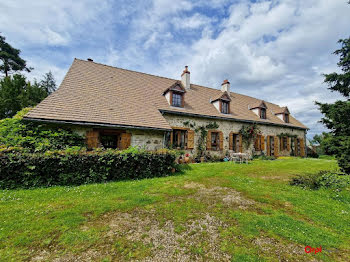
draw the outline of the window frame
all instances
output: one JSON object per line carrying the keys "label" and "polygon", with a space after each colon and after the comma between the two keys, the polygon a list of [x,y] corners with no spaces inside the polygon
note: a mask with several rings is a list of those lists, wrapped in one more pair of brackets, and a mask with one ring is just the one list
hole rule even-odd
{"label": "window frame", "polygon": [[[220,151],[220,132],[213,131],[212,130],[210,139],[211,146],[211,150],[216,151]],[[217,143],[213,144],[213,136],[215,136],[216,140],[215,138],[215,142]]]}
{"label": "window frame", "polygon": [[289,114],[288,113],[284,113],[284,117],[282,118],[284,118],[284,122],[287,123],[289,123]]}
{"label": "window frame", "polygon": [[[183,94],[179,92],[172,91],[171,101],[171,105],[175,107],[183,107]],[[175,99],[173,99],[177,96],[179,96],[179,104],[174,104]]]}
{"label": "window frame", "polygon": [[[259,108],[260,110],[259,111],[260,119],[267,119],[267,113],[266,108]],[[263,117],[263,113],[264,111],[264,115]]]}
{"label": "window frame", "polygon": [[[230,101],[222,100],[221,101],[221,113],[226,114],[230,114]],[[226,108],[226,112],[225,110]]]}
{"label": "window frame", "polygon": [[[187,149],[187,144],[188,130],[184,129],[173,129],[172,132],[173,133],[172,138],[171,144],[173,148]],[[182,140],[183,137],[183,142]],[[180,145],[179,143],[180,140]]]}

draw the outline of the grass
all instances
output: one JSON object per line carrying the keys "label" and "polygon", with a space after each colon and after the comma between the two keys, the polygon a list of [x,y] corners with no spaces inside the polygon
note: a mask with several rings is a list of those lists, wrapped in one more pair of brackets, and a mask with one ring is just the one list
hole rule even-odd
{"label": "grass", "polygon": [[[57,187],[28,190],[0,191],[0,261],[51,260],[58,258],[69,260],[119,261],[124,260],[139,260],[150,258],[161,261],[171,261],[181,257],[185,260],[252,261],[308,261],[314,258],[323,261],[349,261],[350,241],[350,194],[349,189],[339,192],[324,189],[313,191],[289,185],[288,181],[295,174],[315,173],[321,170],[333,170],[337,168],[335,161],[320,159],[292,159],[270,161],[257,160],[248,165],[243,164],[221,163],[192,164],[181,173],[171,177],[87,185],[76,187]],[[323,252],[316,254],[306,254],[303,249],[308,245],[314,247],[322,246]]]}

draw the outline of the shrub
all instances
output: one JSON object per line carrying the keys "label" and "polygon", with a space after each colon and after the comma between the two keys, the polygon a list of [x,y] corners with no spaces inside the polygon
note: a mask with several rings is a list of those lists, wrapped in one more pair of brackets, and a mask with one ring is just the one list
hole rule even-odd
{"label": "shrub", "polygon": [[267,156],[263,154],[262,155],[256,156],[255,154],[254,159],[261,160],[273,160],[277,159],[273,156]]}
{"label": "shrub", "polygon": [[23,120],[23,116],[31,109],[26,108],[19,112],[12,118],[7,118],[0,121],[0,147],[4,148],[13,147],[21,147],[24,151],[31,152],[44,152],[48,150],[63,150],[69,147],[76,146],[81,147],[85,146],[84,138],[75,133],[71,129],[31,122]]}
{"label": "shrub", "polygon": [[307,152],[307,157],[312,158],[319,158],[319,157],[318,153],[310,149],[308,149]]}
{"label": "shrub", "polygon": [[125,151],[109,150],[88,151],[71,148],[65,151],[48,151],[45,153],[34,153],[20,152],[13,148],[0,152],[0,188],[5,189],[21,188],[42,187],[57,185],[76,185],[130,179],[137,179],[166,176],[169,175],[176,166],[175,161],[176,156],[174,152],[167,150],[152,152],[131,148]]}
{"label": "shrub", "polygon": [[294,185],[315,190],[322,188],[330,188],[339,191],[345,188],[349,185],[350,185],[350,181],[349,177],[335,172],[327,171],[320,171],[319,173],[313,174],[302,175],[298,175],[292,178],[290,182],[290,185]]}

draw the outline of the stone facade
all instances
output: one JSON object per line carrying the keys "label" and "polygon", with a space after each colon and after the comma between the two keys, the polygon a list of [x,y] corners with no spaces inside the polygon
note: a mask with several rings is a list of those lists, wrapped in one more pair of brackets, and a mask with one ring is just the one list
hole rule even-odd
{"label": "stone facade", "polygon": [[[231,132],[238,133],[244,123],[240,122],[231,121],[216,119],[207,119],[203,118],[193,117],[174,115],[164,115],[165,119],[167,120],[171,127],[187,127],[184,123],[188,122],[195,123],[195,126],[205,126],[211,123],[215,122],[219,125],[218,130],[223,132],[224,143],[223,144],[223,151],[210,151],[209,150],[210,154],[224,156],[229,149],[229,135]],[[267,136],[277,136],[282,133],[288,133],[292,135],[296,135],[299,139],[305,139],[305,130],[292,128],[269,125],[258,125],[259,129],[260,129],[262,134],[265,138],[265,147],[264,154],[266,154],[267,149],[266,144]],[[193,150],[186,150],[187,152],[195,155],[197,152],[196,148],[198,144],[199,134],[195,133],[195,146]],[[279,156],[289,156],[291,151],[279,151]],[[248,151],[251,155],[254,148],[253,143],[248,150],[244,149],[243,151]],[[256,154],[262,154],[260,152]]]}
{"label": "stone facade", "polygon": [[[238,133],[244,123],[240,122],[217,119],[211,119],[176,115],[168,114],[164,114],[163,116],[172,128],[189,128],[194,130],[196,127],[205,126],[215,121],[219,126],[216,130],[223,132],[223,150],[215,151],[207,150],[211,155],[222,156],[226,155],[229,151],[229,136],[231,132]],[[150,150],[156,150],[165,147],[165,132],[162,131],[148,130],[126,129],[122,131],[131,134],[131,139],[130,146],[138,146]],[[275,137],[282,133],[287,133],[296,136],[301,139],[305,139],[305,130],[271,125],[265,125],[259,124],[258,126],[265,139],[264,144],[264,151],[254,152],[254,154],[258,155],[262,153],[267,154],[267,136],[273,136]],[[194,148],[190,150],[184,150],[194,156],[197,154],[197,147],[199,138],[199,134],[195,132],[194,135]],[[74,126],[73,129],[81,135],[85,135],[87,132],[92,130],[92,128]],[[279,147],[278,154],[280,156],[289,156],[291,152],[287,150],[281,151]],[[254,150],[254,143],[252,143],[249,149],[243,148],[243,152],[253,153]],[[185,124],[189,122],[196,125],[192,128]]]}

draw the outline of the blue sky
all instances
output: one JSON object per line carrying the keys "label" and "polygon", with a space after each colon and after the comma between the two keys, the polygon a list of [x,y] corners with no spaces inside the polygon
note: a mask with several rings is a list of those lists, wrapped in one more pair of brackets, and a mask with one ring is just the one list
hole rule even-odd
{"label": "blue sky", "polygon": [[337,71],[337,57],[331,53],[337,48],[337,39],[349,37],[350,7],[345,0],[316,0],[246,1],[204,0],[195,1],[181,0],[112,1],[94,0],[77,1],[51,0],[22,1],[2,0],[0,4],[0,31],[12,45],[22,50],[22,55],[35,70],[27,76],[31,78],[40,78],[46,72],[52,70],[59,84],[75,57],[83,59],[91,57],[94,61],[120,67],[179,79],[184,65],[188,65],[191,72],[191,81],[197,84],[218,88],[225,78],[230,79],[232,91],[249,95],[289,107],[290,112],[310,128],[309,136],[324,131],[323,126],[317,122],[322,118],[313,101],[331,102],[339,98],[337,94],[329,92],[323,82],[322,73]]}

